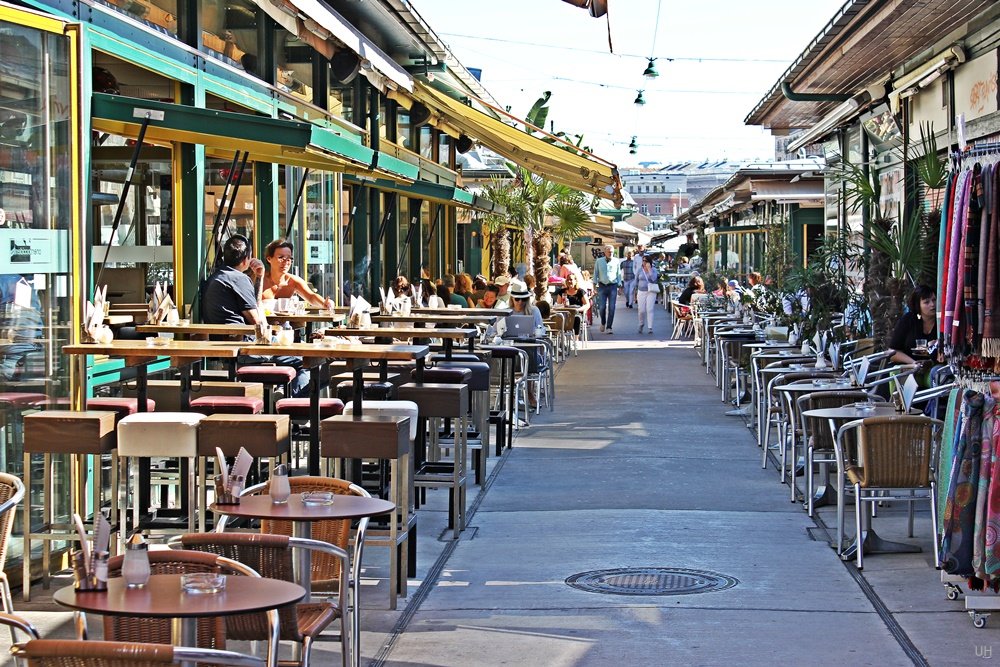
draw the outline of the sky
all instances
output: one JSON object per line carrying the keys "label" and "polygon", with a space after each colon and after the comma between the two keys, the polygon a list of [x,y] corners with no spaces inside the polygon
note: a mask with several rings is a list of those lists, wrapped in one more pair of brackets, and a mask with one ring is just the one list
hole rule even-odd
{"label": "sky", "polygon": [[[773,139],[765,129],[745,126],[743,120],[793,61],[830,20],[846,0],[704,0],[609,0],[613,54],[608,51],[608,22],[561,0],[410,0],[416,10],[467,68],[481,68],[484,88],[522,119],[543,91],[551,91],[549,119],[557,131],[583,135],[583,142],[597,155],[625,168],[650,163],[730,159],[737,162],[773,158]],[[651,56],[660,75],[654,81],[641,76]],[[629,155],[629,143],[634,135],[639,148],[636,155]],[[647,103],[640,107],[633,103],[640,88]]]}

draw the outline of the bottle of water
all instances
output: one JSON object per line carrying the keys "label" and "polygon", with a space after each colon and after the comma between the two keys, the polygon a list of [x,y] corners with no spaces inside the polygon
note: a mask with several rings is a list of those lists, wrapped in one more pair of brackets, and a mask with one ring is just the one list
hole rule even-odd
{"label": "bottle of water", "polygon": [[279,337],[279,344],[284,345],[291,345],[294,341],[294,331],[288,321],[285,321],[282,327]]}

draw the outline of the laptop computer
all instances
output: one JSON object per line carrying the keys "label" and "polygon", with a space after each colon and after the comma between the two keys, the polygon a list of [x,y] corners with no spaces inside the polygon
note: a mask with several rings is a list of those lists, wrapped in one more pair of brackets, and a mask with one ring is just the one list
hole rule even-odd
{"label": "laptop computer", "polygon": [[510,315],[505,318],[506,330],[502,336],[505,338],[529,338],[534,337],[535,319],[532,315]]}

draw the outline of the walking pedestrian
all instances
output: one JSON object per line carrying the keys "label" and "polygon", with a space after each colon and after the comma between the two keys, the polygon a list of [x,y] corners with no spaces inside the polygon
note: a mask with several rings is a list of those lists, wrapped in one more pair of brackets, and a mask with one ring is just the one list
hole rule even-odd
{"label": "walking pedestrian", "polygon": [[652,264],[651,259],[648,255],[644,257],[636,278],[638,299],[637,304],[639,319],[638,333],[643,333],[644,326],[648,328],[648,333],[653,335],[653,325],[656,299],[658,292],[658,272]]}
{"label": "walking pedestrian", "polygon": [[627,308],[631,309],[636,288],[636,276],[633,261],[633,254],[631,250],[626,252],[626,256],[622,264],[624,292],[626,304]]}
{"label": "walking pedestrian", "polygon": [[603,249],[604,255],[595,261],[594,278],[597,289],[597,298],[598,310],[601,321],[600,331],[605,332],[609,335],[613,334],[613,323],[616,306],[618,289],[622,283],[621,261],[613,256],[614,250],[613,246],[605,245]]}

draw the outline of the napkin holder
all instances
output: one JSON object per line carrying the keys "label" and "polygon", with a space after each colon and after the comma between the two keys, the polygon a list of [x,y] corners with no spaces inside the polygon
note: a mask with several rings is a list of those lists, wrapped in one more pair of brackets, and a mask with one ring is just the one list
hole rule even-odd
{"label": "napkin holder", "polygon": [[86,564],[86,560],[82,549],[73,552],[73,566],[74,590],[78,592],[100,592],[107,591],[107,582],[108,552],[99,552],[92,554],[89,569]]}
{"label": "napkin holder", "polygon": [[215,504],[220,505],[240,505],[240,494],[242,490],[242,478],[238,477],[232,484],[228,485],[223,481],[222,475],[216,475],[214,479],[215,497]]}

